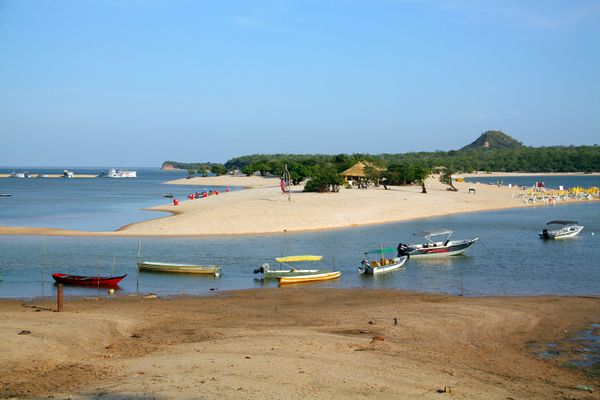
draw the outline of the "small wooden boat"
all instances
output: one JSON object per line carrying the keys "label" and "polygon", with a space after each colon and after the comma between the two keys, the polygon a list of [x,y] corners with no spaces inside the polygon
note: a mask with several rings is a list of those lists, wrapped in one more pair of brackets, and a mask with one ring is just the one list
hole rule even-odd
{"label": "small wooden boat", "polygon": [[305,283],[323,281],[335,279],[339,278],[341,275],[341,271],[333,271],[335,272],[330,272],[314,274],[307,275],[291,276],[283,276],[277,277],[278,282],[280,286],[290,284]]}
{"label": "small wooden boat", "polygon": [[367,258],[362,260],[361,265],[358,269],[360,273],[373,275],[397,270],[404,266],[409,256],[394,257],[392,258],[386,258],[385,253],[395,253],[397,249],[389,248],[383,248],[371,250],[364,253],[366,257],[370,254],[376,254],[379,256],[379,260],[370,260]]}
{"label": "small wooden boat", "polygon": [[203,265],[181,264],[158,262],[139,262],[138,267],[140,271],[158,272],[177,273],[196,274],[213,275],[218,278],[220,274],[220,267],[216,265]]}
{"label": "small wooden boat", "polygon": [[58,273],[53,273],[52,276],[54,280],[58,283],[77,285],[86,286],[116,286],[121,280],[127,276],[127,274],[120,276],[109,277],[93,276],[84,276],[64,274]]}
{"label": "small wooden boat", "polygon": [[[265,279],[272,279],[284,276],[296,276],[317,274],[321,272],[319,269],[313,268],[306,269],[298,268],[290,264],[311,261],[320,261],[323,256],[307,255],[302,255],[298,256],[289,256],[276,258],[275,260],[280,263],[280,268],[272,270],[268,263],[264,263],[260,268],[254,270],[254,274],[262,273]],[[286,267],[281,267],[282,264]]]}

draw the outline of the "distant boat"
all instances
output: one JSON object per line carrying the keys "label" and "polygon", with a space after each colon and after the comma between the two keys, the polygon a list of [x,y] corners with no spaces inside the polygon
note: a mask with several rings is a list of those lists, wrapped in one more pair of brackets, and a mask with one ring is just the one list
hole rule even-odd
{"label": "distant boat", "polygon": [[277,277],[278,282],[280,286],[291,284],[306,283],[322,281],[330,280],[339,278],[341,275],[341,271],[333,271],[335,272],[330,272],[314,274],[307,275],[291,276],[283,276]]}
{"label": "distant boat", "polygon": [[584,227],[580,225],[579,226],[577,221],[561,220],[548,221],[547,226],[553,227],[554,225],[555,229],[543,229],[543,231],[538,234],[541,239],[552,239],[557,240],[561,239],[572,238],[579,234]]}
{"label": "distant boat", "polygon": [[54,280],[58,283],[86,286],[116,286],[121,280],[127,276],[127,274],[120,276],[107,277],[93,276],[87,276],[73,275],[58,273],[54,273],[52,276]]}
{"label": "distant boat", "polygon": [[7,193],[0,193],[0,197],[11,197],[12,195],[13,194]]}
{"label": "distant boat", "polygon": [[[264,263],[260,268],[254,270],[254,274],[262,273],[264,279],[277,278],[283,276],[293,276],[317,274],[321,271],[315,268],[307,269],[296,268],[295,266],[289,265],[301,262],[318,261],[322,260],[322,256],[306,255],[301,255],[299,256],[289,256],[276,258],[275,260],[280,263],[280,267],[272,270],[268,263]],[[282,264],[285,268],[281,268]]]}
{"label": "distant boat", "polygon": [[183,264],[156,262],[139,262],[138,267],[140,271],[157,272],[177,273],[196,274],[213,275],[218,278],[220,274],[220,267],[216,265],[205,265]]}
{"label": "distant boat", "polygon": [[371,261],[367,258],[361,261],[361,265],[358,269],[360,273],[373,275],[387,272],[391,272],[401,268],[404,266],[409,256],[394,257],[392,258],[386,258],[385,253],[395,253],[397,249],[391,248],[383,248],[370,250],[364,253],[366,257],[370,254],[375,254],[380,259]]}
{"label": "distant boat", "polygon": [[162,196],[166,198],[173,198],[173,194],[171,193],[163,193]]}
{"label": "distant boat", "polygon": [[136,178],[137,176],[137,171],[110,168],[110,169],[106,171],[102,171],[98,176],[99,177],[114,178]]}
{"label": "distant boat", "polygon": [[63,173],[63,178],[67,178],[71,179],[75,177],[75,176],[74,172],[68,170],[64,170]]}
{"label": "distant boat", "polygon": [[[447,230],[443,231],[422,232],[421,235],[426,239],[426,243],[420,244],[407,244],[400,243],[398,247],[398,255],[401,256],[406,255],[412,258],[414,257],[421,258],[444,257],[458,255],[464,252],[478,240],[478,238],[455,241],[450,239],[454,231]],[[431,239],[439,236],[446,236],[444,240],[440,241],[435,241]]]}
{"label": "distant boat", "polygon": [[11,178],[26,178],[26,174],[29,174],[26,172],[15,172],[13,171],[10,175]]}

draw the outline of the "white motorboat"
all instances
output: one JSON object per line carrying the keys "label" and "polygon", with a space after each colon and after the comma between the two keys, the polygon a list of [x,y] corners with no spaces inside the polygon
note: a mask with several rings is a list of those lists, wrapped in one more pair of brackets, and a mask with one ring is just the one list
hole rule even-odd
{"label": "white motorboat", "polygon": [[322,256],[308,255],[300,255],[298,256],[293,256],[279,257],[275,259],[280,264],[279,268],[271,268],[268,263],[263,263],[261,267],[254,270],[254,274],[263,274],[263,279],[276,278],[283,276],[299,276],[317,274],[324,272],[315,267],[311,268],[306,267],[302,268],[296,267],[296,263],[313,262],[322,260]]}
{"label": "white motorboat", "polygon": [[[422,232],[421,236],[425,238],[427,242],[420,244],[408,244],[400,243],[398,246],[398,256],[406,255],[412,258],[414,257],[421,258],[444,257],[458,255],[462,254],[478,240],[479,238],[459,240],[458,241],[450,239],[453,233],[451,230],[440,230],[442,231]],[[444,240],[438,241],[431,239],[439,236],[445,236]]]}
{"label": "white motorboat", "polygon": [[577,221],[563,220],[554,220],[547,223],[548,228],[543,229],[542,232],[537,233],[541,239],[552,239],[556,240],[561,239],[572,238],[579,234],[584,227],[580,225],[579,226]]}
{"label": "white motorboat", "polygon": [[97,176],[101,177],[114,178],[136,178],[137,176],[137,171],[136,171],[111,168],[107,171],[103,171]]}

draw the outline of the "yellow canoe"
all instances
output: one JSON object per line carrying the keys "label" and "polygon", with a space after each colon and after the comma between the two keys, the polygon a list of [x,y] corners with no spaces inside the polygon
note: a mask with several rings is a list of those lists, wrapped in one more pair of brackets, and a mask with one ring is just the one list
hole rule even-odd
{"label": "yellow canoe", "polygon": [[332,272],[308,275],[292,276],[285,276],[277,277],[280,286],[289,284],[313,282],[329,280],[336,279],[341,276],[341,271],[336,271]]}

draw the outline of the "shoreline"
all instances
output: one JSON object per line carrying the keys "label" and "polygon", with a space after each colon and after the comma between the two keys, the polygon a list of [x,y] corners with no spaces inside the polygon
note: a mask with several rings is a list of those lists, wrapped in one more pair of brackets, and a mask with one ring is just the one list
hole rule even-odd
{"label": "shoreline", "polygon": [[[294,232],[298,233],[353,228],[477,212],[482,212],[529,207],[548,206],[543,202],[532,203],[523,201],[528,192],[517,187],[499,186],[473,182],[455,182],[458,192],[447,191],[447,186],[430,177],[427,182],[428,194],[421,194],[419,186],[395,186],[385,190],[381,187],[372,187],[368,189],[342,189],[337,193],[303,193],[300,186],[293,189],[291,202],[280,189],[278,178],[220,176],[173,180],[165,183],[172,184],[198,186],[243,186],[249,188],[211,196],[203,199],[181,201],[177,207],[168,203],[143,210],[166,212],[168,215],[125,225],[114,231],[84,231],[53,228],[0,226],[0,235],[131,237],[189,237],[263,235]],[[595,202],[600,200],[596,197],[591,200],[583,199],[558,202],[557,205]],[[475,189],[475,194],[470,194],[468,189]]]}
{"label": "shoreline", "polygon": [[597,379],[586,376],[583,369],[562,367],[567,351],[552,359],[538,356],[547,343],[567,343],[598,320],[600,299],[570,296],[492,297],[473,298],[385,289],[329,289],[303,286],[295,288],[254,289],[217,293],[213,296],[189,296],[149,299],[114,296],[95,300],[66,298],[64,312],[55,313],[55,299],[0,300],[3,323],[0,327],[0,397],[65,397],[83,399],[101,395],[107,398],[124,398],[136,395],[163,398],[196,398],[200,392],[205,399],[322,398],[375,398],[440,399],[440,389],[464,399],[495,398],[521,398],[544,399],[580,398],[587,394],[574,389],[575,385],[597,386]]}

